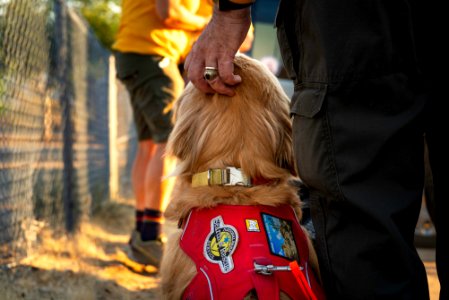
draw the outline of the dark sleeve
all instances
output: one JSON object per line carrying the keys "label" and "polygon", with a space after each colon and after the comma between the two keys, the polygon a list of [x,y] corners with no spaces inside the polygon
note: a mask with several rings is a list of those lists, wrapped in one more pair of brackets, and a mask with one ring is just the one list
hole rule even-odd
{"label": "dark sleeve", "polygon": [[233,10],[245,8],[250,6],[257,0],[219,0],[219,9],[223,11]]}

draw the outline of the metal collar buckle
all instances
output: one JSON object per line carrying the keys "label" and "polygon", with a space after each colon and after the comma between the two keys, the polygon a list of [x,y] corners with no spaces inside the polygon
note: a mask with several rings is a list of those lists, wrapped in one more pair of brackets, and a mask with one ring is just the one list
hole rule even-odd
{"label": "metal collar buckle", "polygon": [[[225,169],[221,169],[221,185],[224,186],[251,186],[251,183],[248,177],[245,176],[242,172],[242,171],[234,167],[226,167]],[[208,184],[211,185],[211,181],[213,169],[209,169],[208,172]]]}

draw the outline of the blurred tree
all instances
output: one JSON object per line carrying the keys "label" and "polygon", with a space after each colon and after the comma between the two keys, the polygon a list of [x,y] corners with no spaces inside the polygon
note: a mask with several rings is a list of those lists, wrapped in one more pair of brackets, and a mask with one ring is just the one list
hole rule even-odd
{"label": "blurred tree", "polygon": [[116,33],[118,29],[121,10],[120,5],[122,0],[68,0],[69,3],[78,8],[84,17],[88,22],[96,35],[104,47],[110,49],[114,41]]}

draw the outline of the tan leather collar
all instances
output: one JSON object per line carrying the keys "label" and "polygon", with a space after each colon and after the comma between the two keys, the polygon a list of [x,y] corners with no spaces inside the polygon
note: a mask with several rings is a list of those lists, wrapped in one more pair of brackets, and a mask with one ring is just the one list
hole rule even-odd
{"label": "tan leather collar", "polygon": [[223,169],[217,168],[208,170],[204,172],[194,174],[192,177],[192,187],[209,186],[219,185],[220,186],[243,186],[248,187],[252,186],[250,178],[243,173],[240,169],[233,167],[227,167]]}

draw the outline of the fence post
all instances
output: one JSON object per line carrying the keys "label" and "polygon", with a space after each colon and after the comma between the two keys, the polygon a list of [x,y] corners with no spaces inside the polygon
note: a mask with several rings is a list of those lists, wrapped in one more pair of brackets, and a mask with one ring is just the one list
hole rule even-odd
{"label": "fence post", "polygon": [[109,110],[109,159],[110,176],[109,180],[110,194],[111,199],[115,199],[118,197],[119,181],[119,176],[118,174],[119,170],[118,161],[117,138],[118,131],[117,110],[117,93],[115,61],[113,54],[109,58],[109,106],[108,104]]}
{"label": "fence post", "polygon": [[66,231],[73,232],[75,228],[75,221],[74,216],[75,202],[72,185],[74,180],[73,151],[74,142],[73,137],[72,103],[72,94],[70,82],[70,61],[69,57],[70,49],[67,24],[67,12],[63,0],[54,0],[55,20],[55,44],[57,56],[57,67],[58,65],[57,77],[61,84],[60,98],[62,109],[63,130],[62,134],[63,146],[63,193],[62,197],[64,209],[65,223]]}

